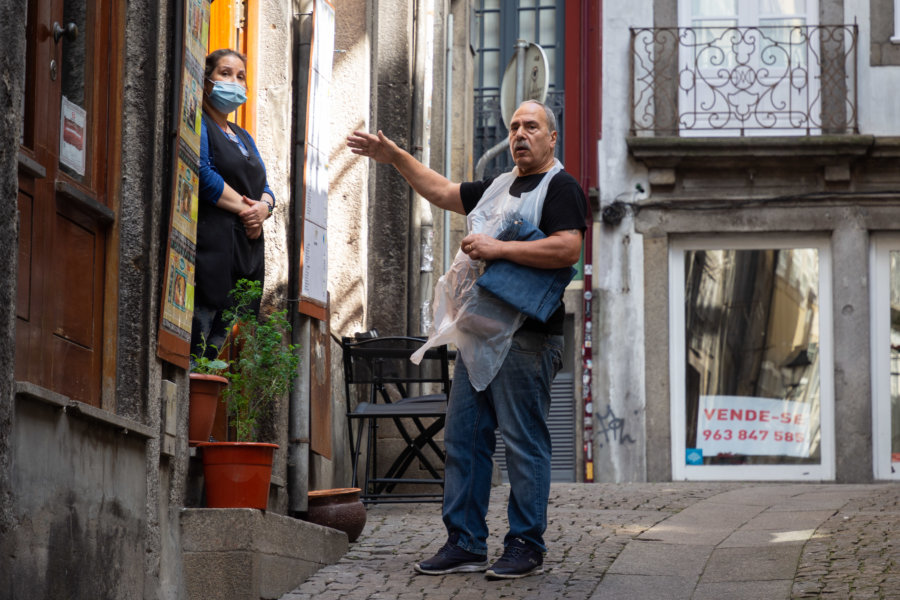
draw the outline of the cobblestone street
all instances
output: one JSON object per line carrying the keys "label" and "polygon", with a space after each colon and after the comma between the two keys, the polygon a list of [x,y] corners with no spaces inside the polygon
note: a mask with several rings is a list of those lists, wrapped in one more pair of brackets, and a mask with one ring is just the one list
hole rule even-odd
{"label": "cobblestone street", "polygon": [[[685,535],[720,529],[714,520],[720,494],[728,515],[727,498],[740,498],[760,507],[753,512],[797,522],[806,531],[810,517],[824,522],[806,535],[794,580],[775,575],[749,588],[759,590],[760,597],[900,598],[900,548],[895,540],[900,529],[899,485],[849,486],[802,484],[694,483],[663,483],[655,484],[557,484],[552,486],[544,574],[512,581],[488,581],[479,574],[453,574],[437,578],[414,573],[412,563],[433,554],[446,541],[438,504],[388,505],[369,506],[366,529],[341,562],[325,568],[281,600],[409,600],[427,598],[463,600],[487,598],[582,599],[608,597],[747,598],[715,574],[715,549],[739,551],[736,532],[748,522],[740,517],[722,535],[729,543],[678,546],[655,535],[638,538],[656,525],[664,539],[666,521],[692,507],[701,506],[680,516]],[[506,525],[505,504],[508,487],[500,486],[493,490],[490,515],[489,559],[499,557]],[[796,515],[767,498],[781,492],[792,498],[813,493]],[[639,555],[651,547],[676,551],[662,565],[642,565]],[[692,576],[693,557],[709,556]],[[733,571],[735,580],[747,580],[747,573],[738,568]],[[801,552],[801,541],[786,545]],[[684,557],[684,577],[677,566]],[[754,533],[752,529],[738,532],[746,537]],[[784,590],[783,596],[770,594],[775,590]],[[780,535],[774,528],[766,534]]]}
{"label": "cobblestone street", "polygon": [[815,535],[805,546],[793,585],[792,598],[896,598],[900,596],[900,485],[878,487],[870,494],[853,500],[819,527]]}

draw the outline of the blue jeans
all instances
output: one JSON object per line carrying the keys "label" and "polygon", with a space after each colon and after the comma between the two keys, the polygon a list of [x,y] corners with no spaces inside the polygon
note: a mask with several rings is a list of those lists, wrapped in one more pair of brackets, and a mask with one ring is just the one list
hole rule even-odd
{"label": "blue jeans", "polygon": [[503,545],[516,536],[545,551],[542,534],[546,531],[551,469],[551,440],[546,422],[550,406],[551,381],[561,366],[563,337],[519,330],[513,338],[511,349],[495,378],[483,392],[477,392],[470,383],[465,365],[457,358],[448,407],[444,438],[446,450],[443,520],[449,534],[458,534],[457,546],[480,555],[486,553],[488,530],[485,520],[489,503],[492,474],[492,457],[496,444],[495,431],[499,426],[506,448],[506,459],[511,491],[507,509],[509,528]]}

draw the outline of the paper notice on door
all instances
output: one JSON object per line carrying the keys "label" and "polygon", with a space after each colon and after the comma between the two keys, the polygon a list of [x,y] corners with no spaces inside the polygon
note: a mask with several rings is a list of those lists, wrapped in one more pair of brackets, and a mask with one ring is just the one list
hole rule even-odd
{"label": "paper notice on door", "polygon": [[69,168],[79,175],[84,175],[85,169],[86,137],[86,111],[63,96],[61,104],[60,142],[59,157],[60,164]]}
{"label": "paper notice on door", "polygon": [[307,220],[304,225],[301,295],[307,298],[323,304],[327,303],[327,238],[325,229]]}

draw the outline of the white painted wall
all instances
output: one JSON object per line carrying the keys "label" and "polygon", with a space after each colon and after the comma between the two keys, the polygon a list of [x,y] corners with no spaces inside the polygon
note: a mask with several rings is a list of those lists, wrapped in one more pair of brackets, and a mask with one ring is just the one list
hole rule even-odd
{"label": "white painted wall", "polygon": [[858,74],[859,129],[862,134],[889,136],[900,136],[900,102],[896,101],[896,90],[900,89],[900,66],[870,66],[869,50],[870,46],[870,0],[844,0],[845,24],[858,23],[859,29],[857,66]]}
{"label": "white painted wall", "polygon": [[369,160],[353,154],[346,148],[346,137],[356,130],[370,131],[369,121],[372,80],[371,70],[373,42],[370,36],[366,2],[342,2],[336,12],[335,60],[333,65],[330,116],[331,131],[329,161],[328,263],[329,271],[328,287],[331,310],[331,330],[337,335],[347,335],[363,330],[366,322],[368,239]]}
{"label": "white painted wall", "polygon": [[[287,262],[289,242],[287,228],[291,199],[292,72],[290,67],[292,52],[291,25],[293,16],[290,3],[270,1],[260,3],[258,16],[259,42],[256,60],[257,70],[257,123],[256,142],[265,165],[269,184],[276,197],[276,209],[272,217],[265,222],[266,254],[266,292],[267,296],[276,286],[283,286],[287,284],[289,266]],[[280,305],[284,302],[284,297],[271,299]]]}
{"label": "white painted wall", "polygon": [[[643,418],[646,402],[644,380],[644,324],[643,239],[635,232],[630,214],[618,227],[595,225],[594,250],[594,347],[593,351],[594,443],[595,481],[638,481],[646,478],[645,451],[646,432]],[[602,137],[598,146],[601,208],[615,201],[630,202],[643,199],[647,194],[635,193],[635,184],[639,183],[649,192],[647,169],[629,157],[625,141],[630,123],[630,27],[653,27],[653,0],[637,0],[627,3],[605,0],[603,11]],[[886,90],[900,90],[900,66],[870,67],[870,0],[844,0],[844,23],[858,23],[858,118],[861,133],[883,136],[900,136],[900,102],[887,101]],[[611,406],[617,418],[624,418],[623,433],[635,440],[633,444],[605,436],[602,429],[609,424],[607,412]]]}
{"label": "white painted wall", "polygon": [[[643,257],[641,237],[635,233],[630,212],[618,227],[595,224],[593,256],[594,272],[594,346],[593,350],[594,454],[595,481],[641,481],[646,479],[644,415],[643,304]],[[606,0],[603,9],[602,137],[598,147],[601,208],[617,201],[630,202],[647,196],[635,191],[636,183],[648,190],[646,169],[629,158],[625,140],[630,122],[630,27],[653,25],[652,0],[640,0],[624,3],[614,0]],[[606,430],[613,425],[612,417],[623,420],[618,435]]]}

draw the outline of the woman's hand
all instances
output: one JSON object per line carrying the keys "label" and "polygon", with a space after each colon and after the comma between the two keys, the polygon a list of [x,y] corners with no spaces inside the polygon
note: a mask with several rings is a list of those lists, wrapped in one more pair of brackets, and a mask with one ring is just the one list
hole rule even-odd
{"label": "woman's hand", "polygon": [[262,227],[263,221],[269,216],[269,206],[266,202],[253,200],[244,196],[242,199],[247,206],[244,210],[237,214],[244,225],[247,235],[249,239],[258,239],[262,233]]}

